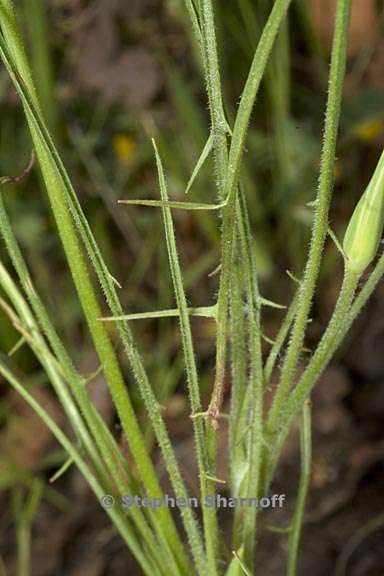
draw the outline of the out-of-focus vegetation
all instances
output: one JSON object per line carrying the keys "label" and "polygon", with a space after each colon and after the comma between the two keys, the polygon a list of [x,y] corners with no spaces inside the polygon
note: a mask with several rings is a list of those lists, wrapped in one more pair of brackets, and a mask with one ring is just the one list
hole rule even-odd
{"label": "out-of-focus vegetation", "polygon": [[[133,16],[118,2],[99,2],[91,6],[81,2],[25,2],[20,3],[25,14],[24,27],[32,54],[34,71],[47,119],[70,166],[91,223],[112,267],[124,286],[123,297],[130,311],[141,311],[150,298],[157,308],[170,306],[172,297],[163,269],[165,254],[161,247],[161,221],[156,211],[116,206],[117,198],[156,198],[150,135],[156,136],[169,176],[171,197],[181,200],[194,165],[207,139],[208,114],[201,86],[201,71],[183,30],[184,16],[178,1],[133,3]],[[276,296],[284,279],[284,269],[299,273],[305,259],[311,216],[307,203],[313,200],[318,174],[326,89],[330,33],[332,28],[332,2],[327,2],[324,11],[297,0],[277,43],[251,125],[245,160],[244,177],[256,239],[259,273],[265,281],[274,280],[268,287]],[[349,190],[338,200],[332,222],[336,232],[343,215],[351,210],[377,158],[384,132],[381,56],[381,13],[369,2],[361,8],[358,1],[352,23],[349,68],[345,93],[336,177],[337,189]],[[28,251],[38,282],[45,287],[63,329],[72,334],[79,311],[62,267],[53,226],[36,173],[17,185],[17,190],[6,201],[17,216],[17,233]],[[269,2],[260,2],[256,8],[248,0],[228,1],[219,13],[218,29],[224,70],[227,112],[231,118]],[[215,280],[207,280],[206,273],[216,268],[218,231],[215,215],[199,215],[199,225],[194,214],[175,213],[181,233],[190,251],[186,257],[186,286],[203,279],[201,288],[215,290]],[[28,162],[30,152],[29,137],[17,102],[4,69],[2,75],[1,173],[19,174]],[[207,187],[213,164],[208,160],[192,187],[193,199],[213,201],[216,192]],[[47,258],[58,271],[61,284],[60,294],[51,290]],[[327,270],[332,271],[337,252],[330,246]],[[361,18],[370,32],[368,43],[363,35]],[[13,340],[4,328],[5,343]],[[148,239],[148,222],[152,233]]]}
{"label": "out-of-focus vegetation", "polygon": [[[158,199],[158,187],[151,138],[155,138],[167,175],[171,200],[182,201],[193,170],[207,140],[210,122],[201,66],[192,41],[190,25],[179,0],[96,1],[74,0],[20,0],[17,4],[44,115],[75,184],[82,207],[112,273],[121,286],[119,294],[127,314],[175,307],[160,211],[117,204],[118,199]],[[279,33],[252,118],[242,170],[242,183],[247,198],[259,278],[265,296],[287,305],[296,285],[286,273],[299,277],[305,263],[319,169],[335,1],[294,0],[289,16]],[[365,0],[354,2],[335,176],[335,199],[330,222],[336,237],[342,237],[346,220],[373,171],[384,142],[384,71],[383,8],[380,2]],[[38,170],[32,170],[14,185],[8,185],[3,197],[35,284],[82,374],[96,377],[99,387],[93,386],[92,393],[110,427],[115,423],[115,413],[97,373],[99,367],[85,326]],[[12,498],[6,507],[4,526],[13,526],[16,538],[0,548],[0,575],[2,554],[13,561],[9,548],[16,543],[20,575],[28,574],[29,534],[40,503],[45,502],[59,510],[68,510],[68,500],[50,479],[67,460],[35,417],[2,381],[0,385],[0,488]],[[231,125],[257,42],[271,6],[269,0],[217,0],[217,28],[227,117]],[[173,211],[176,233],[181,245],[185,290],[195,308],[215,302],[221,224],[216,212]],[[184,363],[176,324],[173,318],[139,320],[131,325],[141,345],[151,382],[170,422],[174,413],[187,414],[183,373]],[[0,69],[0,175],[19,175],[28,163],[32,148],[22,109],[5,68]],[[47,377],[5,314],[0,314],[0,347],[8,362],[20,372],[41,404],[61,419],[60,410],[47,385]],[[201,371],[201,394],[209,400],[215,349],[215,328],[210,319],[192,320]],[[341,260],[337,247],[329,240],[320,285],[325,288],[314,314],[334,304],[334,283],[341,275]],[[209,203],[216,202],[213,160],[209,157],[190,187],[187,200]],[[142,401],[121,355],[135,406],[141,415]],[[268,337],[275,334],[280,311],[266,312]],[[142,414],[148,447],[153,445],[153,430]],[[7,254],[2,246],[1,261],[10,266]],[[107,327],[115,338],[116,328]],[[118,338],[113,339],[120,354]]]}

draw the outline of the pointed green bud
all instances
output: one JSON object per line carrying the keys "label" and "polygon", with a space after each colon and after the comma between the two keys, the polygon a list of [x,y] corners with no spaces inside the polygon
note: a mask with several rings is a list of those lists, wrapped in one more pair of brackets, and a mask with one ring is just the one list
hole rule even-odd
{"label": "pointed green bud", "polygon": [[357,274],[361,274],[375,257],[381,238],[383,232],[384,216],[384,152],[383,152],[368,186],[359,201],[355,209],[348,226],[344,237],[343,250],[346,257],[346,267],[353,272]]}

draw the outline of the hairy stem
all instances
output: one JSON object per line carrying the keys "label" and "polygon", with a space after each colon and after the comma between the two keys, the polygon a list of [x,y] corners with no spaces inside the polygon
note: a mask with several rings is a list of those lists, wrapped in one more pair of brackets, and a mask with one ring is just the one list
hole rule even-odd
{"label": "hairy stem", "polygon": [[[19,33],[12,5],[9,0],[0,0],[0,18],[2,33],[0,40],[1,55],[16,86],[22,99],[27,119],[47,189],[55,219],[74,282],[94,344],[100,358],[109,388],[143,484],[148,495],[152,497],[162,497],[162,490],[144,441],[115,352],[106,329],[99,320],[101,313],[96,295],[81,248],[74,221],[81,226],[80,229],[90,246],[93,262],[98,259],[99,268],[103,270],[103,284],[109,303],[119,302],[111,286],[111,279],[108,272],[104,272],[105,265],[82,213],[76,195],[43,121],[31,74]],[[166,532],[168,541],[183,568],[187,573],[189,564],[178,533],[169,510],[163,508],[157,511],[157,530]],[[124,341],[132,359],[141,372],[141,363],[136,352],[132,350],[132,343]],[[117,305],[113,311],[116,315],[121,312]],[[159,406],[155,414],[162,420]],[[164,440],[164,444],[171,450],[171,445]],[[157,402],[153,401],[152,405],[156,410]],[[69,207],[68,193],[72,202]],[[163,429],[163,438],[167,434]]]}
{"label": "hairy stem", "polygon": [[347,54],[347,43],[351,6],[351,0],[338,0],[337,7],[331,63],[327,109],[326,114],[320,176],[311,242],[303,280],[300,286],[298,306],[287,354],[283,366],[280,380],[269,415],[266,427],[266,441],[268,445],[270,436],[274,434],[279,424],[282,409],[291,388],[297,364],[302,350],[307,324],[320,267],[321,260],[328,229],[328,215],[332,196],[333,170],[339,121]]}
{"label": "hairy stem", "polygon": [[296,576],[297,572],[297,562],[300,539],[302,529],[304,512],[311,478],[311,460],[312,456],[311,435],[311,409],[309,401],[305,401],[301,418],[300,431],[301,469],[298,493],[289,537],[288,548],[288,557],[287,576]]}
{"label": "hairy stem", "polygon": [[224,189],[224,196],[228,201],[223,210],[221,265],[221,272],[218,299],[216,358],[216,371],[214,387],[208,412],[211,422],[215,425],[220,412],[224,391],[224,379],[226,371],[229,297],[231,268],[233,255],[234,232],[236,223],[236,192],[246,136],[252,111],[261,81],[280,25],[286,14],[290,0],[276,0],[259,41],[241,98],[234,126],[229,153],[227,172]]}
{"label": "hairy stem", "polygon": [[341,291],[331,319],[312,358],[294,390],[289,397],[282,412],[273,437],[269,437],[268,452],[265,469],[265,487],[269,486],[270,481],[273,475],[283,443],[292,425],[295,418],[302,408],[304,401],[310,394],[319,377],[331,358],[336,344],[340,342],[340,337],[343,332],[349,313],[358,282],[359,276],[346,269]]}

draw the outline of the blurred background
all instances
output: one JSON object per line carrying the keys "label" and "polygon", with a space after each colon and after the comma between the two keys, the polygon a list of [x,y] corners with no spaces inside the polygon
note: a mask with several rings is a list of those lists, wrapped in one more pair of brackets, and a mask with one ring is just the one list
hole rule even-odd
{"label": "blurred background", "polygon": [[[133,313],[174,307],[174,301],[160,213],[155,209],[117,205],[118,198],[158,198],[159,194],[150,137],[155,137],[165,166],[171,199],[181,200],[194,167],[209,134],[209,117],[201,67],[181,0],[20,0],[17,4],[44,114],[70,173],[82,205],[112,273],[120,281],[123,307]],[[264,296],[287,305],[296,287],[285,271],[300,276],[306,258],[316,186],[318,178],[335,0],[293,0],[288,20],[280,32],[253,115],[242,174],[254,234],[259,276]],[[369,529],[369,521],[384,509],[383,491],[384,423],[384,287],[380,285],[314,394],[314,463],[299,570],[314,576],[329,574],[348,539],[366,527],[353,549],[348,574],[355,576],[380,576],[384,573],[383,528]],[[32,575],[109,576],[139,573],[78,472],[72,467],[53,484],[50,479],[66,458],[34,412],[1,380],[0,391],[0,576],[15,574],[21,538],[27,532],[31,542],[31,571]],[[384,10],[382,0],[354,0],[341,125],[335,169],[335,191],[331,217],[332,230],[340,237],[382,151],[384,140]],[[6,205],[35,282],[80,370],[87,375],[98,369],[37,168],[6,193]],[[193,450],[178,329],[174,319],[136,321],[133,327],[164,414],[191,492],[197,491]],[[231,124],[260,31],[272,4],[270,0],[216,0],[217,28],[227,115]],[[220,222],[215,212],[174,211],[174,216],[187,293],[192,306],[213,305],[218,285],[218,275],[211,275],[219,263]],[[31,143],[19,101],[3,67],[0,71],[0,175],[21,174],[30,159]],[[338,295],[343,262],[332,240],[328,242],[307,343],[309,348],[318,340]],[[60,407],[32,354],[25,345],[12,354],[11,361],[45,407],[67,428]],[[298,478],[298,443],[295,431],[288,440],[275,490],[292,496],[280,517],[267,518],[265,524],[288,524]],[[214,325],[210,319],[193,319],[203,397],[209,398],[214,366]],[[285,538],[266,529],[261,542],[260,563],[266,576],[284,574]],[[103,378],[99,373],[88,386],[91,396],[117,437],[120,431]],[[188,192],[191,201],[215,202],[213,164],[209,158]],[[0,313],[0,350],[7,355],[19,338],[4,314]],[[272,339],[278,328],[281,311],[265,311],[265,335]],[[142,412],[140,399],[127,369],[126,375],[138,413]],[[148,443],[153,445],[153,434],[142,413]],[[164,476],[160,459],[152,446],[160,474]],[[8,265],[5,248],[1,246],[1,259]],[[229,519],[222,518],[223,538]],[[219,464],[225,472],[225,456]]]}

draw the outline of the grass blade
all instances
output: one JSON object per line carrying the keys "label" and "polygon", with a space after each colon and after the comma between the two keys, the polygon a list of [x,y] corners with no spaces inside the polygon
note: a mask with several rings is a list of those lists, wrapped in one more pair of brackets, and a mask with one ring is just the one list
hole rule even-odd
{"label": "grass blade", "polygon": [[212,150],[213,144],[213,138],[211,133],[205,145],[201,154],[197,162],[190,178],[186,187],[185,194],[188,194],[197,176],[208,157]]}

